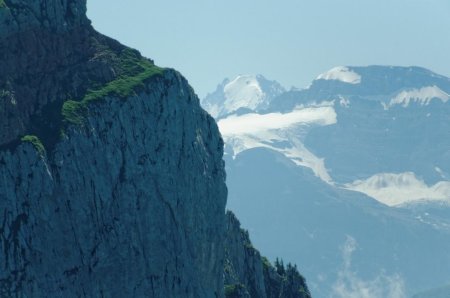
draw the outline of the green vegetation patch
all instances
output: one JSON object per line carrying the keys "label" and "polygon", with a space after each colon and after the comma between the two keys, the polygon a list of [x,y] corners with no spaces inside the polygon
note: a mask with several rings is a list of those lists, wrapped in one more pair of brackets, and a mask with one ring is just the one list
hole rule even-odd
{"label": "green vegetation patch", "polygon": [[7,6],[4,0],[0,0],[0,10],[2,8],[6,8]]}
{"label": "green vegetation patch", "polygon": [[120,74],[118,78],[95,90],[89,90],[81,101],[77,101],[69,100],[64,103],[62,109],[62,114],[65,121],[72,124],[82,124],[87,110],[87,106],[91,103],[103,99],[108,96],[116,96],[120,98],[126,98],[134,94],[136,88],[143,87],[146,80],[156,75],[163,75],[164,69],[156,66],[149,60],[141,56],[138,51],[130,49],[124,49],[119,56],[119,70]]}
{"label": "green vegetation patch", "polygon": [[81,125],[83,123],[86,110],[86,106],[83,102],[79,102],[71,100],[67,100],[69,101],[64,102],[62,109],[62,115],[66,122],[70,123],[71,124]]}
{"label": "green vegetation patch", "polygon": [[27,135],[21,138],[22,143],[23,142],[28,142],[32,144],[38,151],[40,154],[44,154],[45,152],[45,148],[44,146],[38,137],[33,135]]}

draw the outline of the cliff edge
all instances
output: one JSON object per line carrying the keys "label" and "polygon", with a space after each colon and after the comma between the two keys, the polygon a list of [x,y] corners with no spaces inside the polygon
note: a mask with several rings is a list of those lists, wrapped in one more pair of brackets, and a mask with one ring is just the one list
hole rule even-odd
{"label": "cliff edge", "polygon": [[253,247],[248,232],[241,228],[239,221],[231,211],[227,211],[226,216],[227,220],[225,246],[224,281],[226,298],[312,298],[305,281],[304,277],[300,275],[296,266],[289,264],[285,266],[282,261],[277,260],[273,266],[266,258],[261,256],[258,250]]}
{"label": "cliff edge", "polygon": [[225,211],[227,193],[223,159],[223,143],[215,121],[200,107],[198,98],[186,80],[176,71],[159,67],[136,51],[95,31],[86,16],[86,0],[0,0],[0,151],[0,297],[224,297],[225,240],[237,231],[232,224],[228,233]]}
{"label": "cliff edge", "polygon": [[0,297],[221,297],[223,290],[222,273],[226,191],[222,154],[223,144],[214,120],[200,108],[198,99],[184,78],[175,71],[158,67],[134,50],[96,32],[85,15],[86,3],[81,0],[42,0],[36,1],[5,0],[0,3],[0,122],[0,211]]}

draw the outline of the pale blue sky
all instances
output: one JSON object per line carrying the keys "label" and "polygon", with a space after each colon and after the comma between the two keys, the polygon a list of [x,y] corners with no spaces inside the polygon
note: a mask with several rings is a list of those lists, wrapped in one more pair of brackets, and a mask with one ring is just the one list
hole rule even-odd
{"label": "pale blue sky", "polygon": [[304,87],[320,73],[339,65],[413,65],[422,66],[450,77],[450,0],[229,0],[225,1],[211,0],[129,0],[125,1],[107,0],[88,0],[88,14],[97,30],[139,50],[161,66],[172,67],[182,72],[201,97],[212,91],[226,77],[233,77],[239,74],[262,74],[268,78],[277,80],[286,87]]}

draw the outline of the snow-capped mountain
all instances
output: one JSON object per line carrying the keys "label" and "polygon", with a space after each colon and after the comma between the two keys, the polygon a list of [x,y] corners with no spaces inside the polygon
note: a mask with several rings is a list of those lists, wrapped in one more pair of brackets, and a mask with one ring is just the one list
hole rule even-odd
{"label": "snow-capped mountain", "polygon": [[272,99],[285,92],[285,90],[278,82],[268,80],[261,75],[240,75],[232,80],[226,79],[220,84],[218,86],[215,92],[207,95],[202,101],[202,105],[214,118],[219,118],[231,113],[235,112],[240,109],[249,109],[253,111],[260,111],[268,107]]}
{"label": "snow-capped mountain", "polygon": [[[242,151],[257,147],[266,147],[282,153],[297,164],[308,167],[325,182],[345,188],[362,192],[388,205],[397,205],[408,201],[422,199],[450,200],[449,192],[450,170],[450,79],[418,67],[393,67],[371,66],[367,67],[337,67],[318,76],[307,89],[287,91],[274,98],[264,111],[251,105],[245,106],[241,98],[230,98],[223,102],[240,102],[241,113],[220,118],[218,122],[227,146],[227,153],[235,155]],[[233,94],[241,94],[236,89]]]}
{"label": "snow-capped mountain", "polygon": [[[336,67],[318,76],[308,88],[284,92],[270,100],[266,108],[241,105],[239,112],[225,112],[216,118],[226,145],[227,182],[229,190],[228,207],[239,215],[244,226],[251,229],[254,241],[269,258],[286,255],[303,268],[315,297],[360,297],[364,291],[371,291],[373,297],[403,297],[450,282],[450,212],[436,212],[450,203],[450,79],[419,67],[370,66],[366,67]],[[215,101],[219,107],[229,98]],[[416,268],[421,268],[421,275],[417,274]]]}
{"label": "snow-capped mountain", "polygon": [[361,83],[361,75],[360,75],[347,67],[341,66],[332,69],[324,73],[319,75],[316,80],[333,80],[351,84],[357,84]]}

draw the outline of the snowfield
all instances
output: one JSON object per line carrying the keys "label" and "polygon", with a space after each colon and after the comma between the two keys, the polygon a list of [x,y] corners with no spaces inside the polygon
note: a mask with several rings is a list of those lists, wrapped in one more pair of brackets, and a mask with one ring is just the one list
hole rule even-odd
{"label": "snowfield", "polygon": [[324,73],[319,75],[316,79],[317,80],[335,80],[351,84],[357,84],[361,83],[361,76],[347,67],[341,66],[332,69]]}
{"label": "snowfield", "polygon": [[352,183],[344,185],[346,189],[362,192],[389,206],[394,206],[403,204],[408,202],[422,200],[434,200],[450,202],[450,182],[446,181],[439,182],[432,186],[428,186],[423,180],[418,179],[414,173],[410,172],[397,174],[385,173],[377,174],[365,180],[358,180]]}
{"label": "snowfield", "polygon": [[232,148],[232,153],[234,157],[241,152],[250,149],[260,147],[269,148],[283,154],[298,165],[307,167],[312,169],[316,176],[328,183],[332,183],[332,180],[325,167],[324,160],[316,156],[305,147],[301,141],[302,135],[298,133],[303,129],[306,133],[308,127],[316,125],[319,126],[331,125],[337,123],[337,116],[332,104],[334,103],[326,102],[318,106],[310,107],[298,107],[291,112],[284,114],[280,113],[260,114],[252,113],[239,116],[233,115],[219,121],[218,125],[226,144]]}
{"label": "snowfield", "polygon": [[429,86],[418,89],[406,90],[399,93],[396,97],[392,98],[388,106],[385,105],[385,109],[386,109],[395,105],[401,105],[404,107],[408,107],[411,102],[415,102],[421,105],[429,105],[432,99],[439,99],[445,103],[450,99],[450,95],[445,92],[436,86]]}

